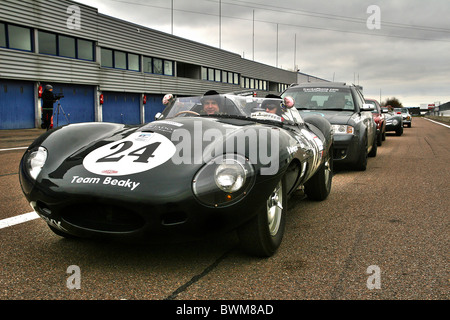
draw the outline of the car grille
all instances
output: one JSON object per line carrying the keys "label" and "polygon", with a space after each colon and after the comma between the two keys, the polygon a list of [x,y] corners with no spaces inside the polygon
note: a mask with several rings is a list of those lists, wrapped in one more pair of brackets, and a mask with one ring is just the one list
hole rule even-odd
{"label": "car grille", "polygon": [[118,206],[99,204],[84,204],[70,207],[65,209],[63,214],[61,214],[61,218],[66,222],[77,227],[104,232],[129,232],[137,230],[144,226],[145,221],[141,216],[130,210]]}

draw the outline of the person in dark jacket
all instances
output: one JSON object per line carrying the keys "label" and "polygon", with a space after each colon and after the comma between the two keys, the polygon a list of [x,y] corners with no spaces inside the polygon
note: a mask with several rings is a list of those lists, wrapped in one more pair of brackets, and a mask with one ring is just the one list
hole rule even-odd
{"label": "person in dark jacket", "polygon": [[53,92],[53,87],[50,85],[46,85],[44,91],[42,95],[43,102],[42,109],[42,128],[45,129],[49,130],[51,125],[51,121],[53,114],[53,104],[58,100]]}

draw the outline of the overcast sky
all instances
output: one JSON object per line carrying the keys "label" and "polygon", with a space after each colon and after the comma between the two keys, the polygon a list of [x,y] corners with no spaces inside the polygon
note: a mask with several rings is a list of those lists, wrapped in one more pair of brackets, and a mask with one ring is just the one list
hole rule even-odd
{"label": "overcast sky", "polygon": [[448,17],[450,10],[450,0],[285,0],[276,2],[272,0],[76,0],[81,3],[98,8],[99,12],[157,30],[178,36],[236,53],[247,59],[290,70],[297,68],[302,72],[328,80],[351,82],[364,86],[364,96],[384,100],[395,96],[406,106],[412,107],[427,103],[445,103],[450,101],[450,21]]}

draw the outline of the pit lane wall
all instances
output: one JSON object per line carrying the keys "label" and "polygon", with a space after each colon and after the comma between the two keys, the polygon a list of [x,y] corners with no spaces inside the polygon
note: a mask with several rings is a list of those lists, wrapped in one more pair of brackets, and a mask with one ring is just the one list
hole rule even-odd
{"label": "pit lane wall", "polygon": [[[289,84],[298,82],[298,73],[285,70],[242,58],[240,55],[118,19],[99,13],[97,8],[66,0],[9,0],[0,2],[0,115],[0,129],[14,129],[40,127],[41,107],[40,90],[47,84],[51,84],[56,92],[64,95],[59,107],[55,103],[54,108],[59,111],[58,118],[59,124],[92,121],[109,121],[134,124],[152,121],[155,114],[163,109],[161,101],[164,94],[169,93],[180,95],[198,95],[212,89],[222,93],[243,90],[255,90],[259,96],[283,91]],[[309,76],[310,81],[317,77]]]}

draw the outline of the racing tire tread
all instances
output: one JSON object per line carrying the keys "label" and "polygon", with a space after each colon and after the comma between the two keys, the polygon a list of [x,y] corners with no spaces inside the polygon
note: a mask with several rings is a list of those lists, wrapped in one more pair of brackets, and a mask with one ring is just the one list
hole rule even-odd
{"label": "racing tire tread", "polygon": [[253,256],[265,258],[272,256],[276,252],[282,241],[284,233],[286,220],[287,205],[286,180],[284,176],[282,179],[282,207],[283,207],[281,216],[280,225],[276,235],[272,236],[269,231],[267,215],[267,210],[265,205],[261,208],[255,216],[237,230],[240,242],[241,249],[248,254]]}

